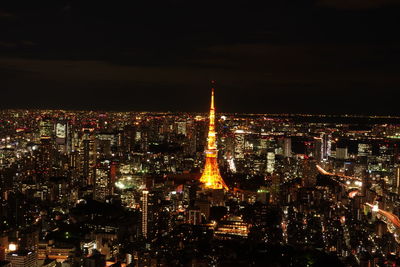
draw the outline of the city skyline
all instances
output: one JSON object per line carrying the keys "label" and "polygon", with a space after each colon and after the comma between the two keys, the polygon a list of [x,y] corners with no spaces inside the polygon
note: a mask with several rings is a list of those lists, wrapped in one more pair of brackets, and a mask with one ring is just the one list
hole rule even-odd
{"label": "city skyline", "polygon": [[120,1],[67,0],[30,1],[13,0],[0,3],[0,198],[0,267],[185,267],[265,267],[387,267],[400,266],[400,112],[395,94],[400,88],[400,2],[396,0],[300,0],[198,1],[176,0]]}
{"label": "city skyline", "polygon": [[229,114],[222,116],[216,112],[214,88],[212,88],[208,116],[188,113],[165,113],[17,110],[0,110],[0,216],[0,265],[11,267],[21,263],[22,267],[55,266],[133,266],[147,266],[151,263],[163,266],[265,266],[266,258],[274,266],[366,266],[377,263],[387,267],[400,263],[400,222],[399,218],[400,166],[400,125],[397,118],[370,116],[336,116],[340,123],[326,122],[327,116],[288,115],[277,116]]}
{"label": "city skyline", "polygon": [[[217,120],[212,89],[209,116],[186,113],[65,112],[61,111],[1,110],[0,147],[0,163],[1,219],[0,264],[23,262],[26,267],[37,267],[49,262],[53,264],[76,264],[80,262],[85,266],[136,266],[144,266],[152,262],[165,266],[214,264],[221,267],[231,263],[232,254],[235,258],[235,266],[265,266],[265,259],[279,266],[362,266],[377,262],[383,266],[392,266],[399,263],[400,225],[399,221],[400,163],[400,127],[397,119],[384,121],[380,118],[367,117],[363,122],[345,121],[346,116],[341,116],[341,123],[326,123],[317,116],[245,116],[229,114]],[[182,257],[181,252],[191,255]]]}

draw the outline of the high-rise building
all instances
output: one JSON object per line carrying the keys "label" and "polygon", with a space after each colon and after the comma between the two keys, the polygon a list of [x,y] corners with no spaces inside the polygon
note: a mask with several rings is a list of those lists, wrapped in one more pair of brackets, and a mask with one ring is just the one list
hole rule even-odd
{"label": "high-rise building", "polygon": [[186,137],[187,132],[187,128],[186,121],[180,121],[175,123],[176,129],[176,133],[181,135],[185,135]]}
{"label": "high-rise building", "polygon": [[40,135],[40,139],[51,139],[53,136],[54,129],[53,124],[53,122],[48,118],[43,118],[40,122],[39,127]]}
{"label": "high-rise building", "polygon": [[149,191],[147,190],[143,190],[142,193],[142,233],[143,237],[147,238],[148,228],[148,197]]}
{"label": "high-rise building", "polygon": [[395,189],[398,193],[399,192],[400,186],[400,166],[396,166],[394,169],[394,178],[392,184],[392,185]]}
{"label": "high-rise building", "polygon": [[14,252],[11,252],[6,255],[6,260],[11,262],[11,266],[16,267],[36,267],[37,265],[37,255],[35,252],[29,251],[18,251]]}
{"label": "high-rise building", "polygon": [[100,133],[96,135],[96,149],[100,154],[105,155],[109,157],[112,153],[112,147],[115,146],[116,142],[116,136],[112,134],[104,133]]}
{"label": "high-rise building", "polygon": [[220,174],[218,166],[217,157],[216,135],[215,128],[215,119],[214,96],[214,88],[212,88],[211,101],[210,113],[209,117],[209,121],[208,144],[206,152],[205,150],[206,157],[206,161],[205,165],[204,170],[200,179],[200,182],[203,183],[205,188],[210,189],[223,189],[228,190],[228,188]]}
{"label": "high-rise building", "polygon": [[234,158],[237,159],[242,159],[244,158],[245,142],[245,133],[243,130],[239,129],[234,132]]}
{"label": "high-rise building", "polygon": [[322,152],[322,138],[318,137],[315,137],[314,140],[314,147],[313,156],[317,161],[321,161],[322,157],[321,150]]}
{"label": "high-rise building", "polygon": [[318,176],[317,168],[315,167],[317,163],[315,160],[303,160],[300,165],[300,169],[302,176],[302,182],[304,187],[314,187],[316,184],[317,174]]}
{"label": "high-rise building", "polygon": [[340,159],[343,160],[348,158],[348,151],[347,147],[343,148],[341,148],[337,147],[336,150],[336,159]]}
{"label": "high-rise building", "polygon": [[68,137],[69,137],[68,132],[68,123],[63,121],[59,121],[56,125],[55,130],[55,134],[56,140],[55,138],[56,143],[59,147],[61,152],[64,153],[70,152],[69,151],[69,142],[70,144]]}
{"label": "high-rise building", "polygon": [[320,137],[318,137],[314,138],[315,142],[314,143],[314,158],[319,161],[326,161],[331,155],[331,135],[326,133],[322,133]]}
{"label": "high-rise building", "polygon": [[272,203],[277,203],[279,199],[280,189],[280,185],[282,181],[282,179],[280,175],[278,174],[274,174],[271,178],[270,195],[270,199]]}
{"label": "high-rise building", "polygon": [[52,140],[49,138],[42,138],[37,157],[38,165],[37,171],[41,176],[44,180],[45,179],[49,178],[52,174],[52,169],[54,157],[54,153],[53,144]]}
{"label": "high-rise building", "polygon": [[329,134],[324,133],[321,137],[322,139],[322,148],[321,152],[322,160],[328,160],[328,159],[331,155],[331,135]]}
{"label": "high-rise building", "polygon": [[188,144],[186,147],[186,154],[191,155],[195,154],[196,152],[196,145],[197,141],[196,138],[196,134],[194,122],[191,121],[186,124],[186,134],[188,142]]}
{"label": "high-rise building", "polygon": [[96,200],[101,201],[105,201],[106,197],[111,194],[110,185],[111,184],[109,172],[107,169],[103,168],[96,168],[95,183],[94,182],[93,198]]}
{"label": "high-rise building", "polygon": [[275,166],[275,153],[273,152],[268,152],[267,155],[267,163],[266,172],[272,174],[274,172]]}
{"label": "high-rise building", "polygon": [[82,144],[83,146],[82,150],[83,154],[82,168],[83,176],[86,180],[87,185],[93,185],[95,181],[95,176],[96,154],[96,147],[95,138],[90,129],[85,129],[84,132],[83,140]]}
{"label": "high-rise building", "polygon": [[291,138],[287,137],[285,138],[284,139],[284,144],[283,149],[284,157],[291,157],[292,155],[292,147]]}

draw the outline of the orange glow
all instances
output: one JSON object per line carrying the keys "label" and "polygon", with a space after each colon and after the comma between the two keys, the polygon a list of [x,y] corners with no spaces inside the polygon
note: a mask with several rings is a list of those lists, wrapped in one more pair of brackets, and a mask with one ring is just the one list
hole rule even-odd
{"label": "orange glow", "polygon": [[360,192],[357,190],[353,191],[352,190],[349,194],[350,199],[351,198],[353,198]]}
{"label": "orange glow", "polygon": [[[110,266],[114,264],[116,264],[116,262],[110,261],[106,261],[106,266]],[[121,263],[121,267],[125,267],[127,265],[125,263]]]}
{"label": "orange glow", "polygon": [[364,203],[373,209],[373,211],[376,210],[376,212],[383,216],[384,216],[394,225],[398,228],[400,228],[400,219],[395,215],[387,211],[380,209],[379,208],[377,205],[373,205],[369,203]]}
{"label": "orange glow", "polygon": [[228,188],[220,174],[218,166],[217,157],[218,152],[216,145],[215,118],[214,97],[214,88],[212,88],[211,101],[210,113],[209,118],[208,146],[205,152],[206,156],[206,160],[204,170],[199,182],[203,183],[205,188],[210,189],[223,189],[228,190]]}
{"label": "orange glow", "polygon": [[353,177],[337,174],[328,172],[321,167],[322,166],[316,165],[316,167],[318,170],[322,175],[333,176],[337,176],[342,178],[354,180],[361,181],[361,179],[357,177]]}

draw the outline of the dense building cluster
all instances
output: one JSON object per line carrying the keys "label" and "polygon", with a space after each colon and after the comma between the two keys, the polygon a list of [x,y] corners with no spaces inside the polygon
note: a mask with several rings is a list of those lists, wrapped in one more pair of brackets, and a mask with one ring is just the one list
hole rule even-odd
{"label": "dense building cluster", "polygon": [[218,153],[214,152],[220,173],[228,188],[210,189],[200,182],[206,161],[209,114],[133,112],[111,112],[44,110],[2,110],[0,114],[0,266],[265,266],[266,262],[271,266],[395,266],[399,263],[400,223],[399,219],[400,161],[400,119],[387,117],[238,114],[215,114],[215,128]]}

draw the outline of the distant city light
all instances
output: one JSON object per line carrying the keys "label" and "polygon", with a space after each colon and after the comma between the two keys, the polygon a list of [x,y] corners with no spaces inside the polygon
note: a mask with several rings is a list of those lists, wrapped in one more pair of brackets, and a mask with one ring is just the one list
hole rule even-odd
{"label": "distant city light", "polygon": [[17,245],[13,243],[10,243],[8,249],[10,252],[18,250],[17,249]]}
{"label": "distant city light", "polygon": [[374,206],[373,204],[372,211],[374,212],[378,212],[379,211],[379,207],[376,203]]}

